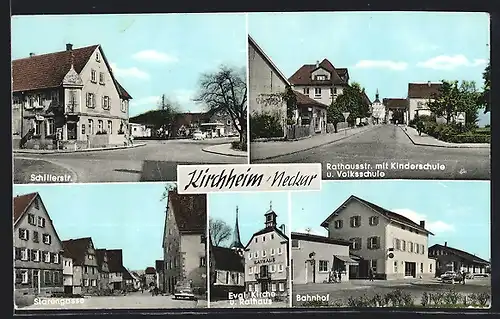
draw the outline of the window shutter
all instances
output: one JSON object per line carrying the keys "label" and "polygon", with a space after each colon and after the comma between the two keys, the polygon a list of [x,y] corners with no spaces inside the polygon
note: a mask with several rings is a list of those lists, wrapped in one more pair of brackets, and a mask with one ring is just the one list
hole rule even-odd
{"label": "window shutter", "polygon": [[376,237],[376,247],[378,250],[381,246],[380,239],[380,237]]}
{"label": "window shutter", "polygon": [[87,92],[86,95],[86,106],[89,107],[90,105],[90,93]]}
{"label": "window shutter", "polygon": [[19,238],[23,239],[22,233],[22,229],[21,228],[18,230],[19,236]]}
{"label": "window shutter", "polygon": [[351,217],[350,220],[350,227],[353,227],[354,225],[354,217]]}
{"label": "window shutter", "polygon": [[51,235],[48,235],[48,242],[50,245],[52,241],[51,240]]}
{"label": "window shutter", "polygon": [[112,108],[111,107],[111,97],[108,97],[108,109]]}
{"label": "window shutter", "polygon": [[22,283],[22,272],[20,270],[16,270],[16,284],[18,284]]}
{"label": "window shutter", "polygon": [[29,240],[30,236],[29,230],[26,230],[26,240]]}
{"label": "window shutter", "polygon": [[30,285],[30,287],[33,282],[33,277],[32,279],[33,271],[34,270],[28,270],[28,285]]}

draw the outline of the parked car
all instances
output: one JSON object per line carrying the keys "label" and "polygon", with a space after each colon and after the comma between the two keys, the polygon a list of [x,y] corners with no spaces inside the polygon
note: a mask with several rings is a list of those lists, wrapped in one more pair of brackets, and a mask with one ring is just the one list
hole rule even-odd
{"label": "parked car", "polygon": [[188,283],[184,283],[180,282],[175,288],[174,297],[174,299],[183,299],[196,300],[196,296],[194,295],[193,290],[190,284]]}
{"label": "parked car", "polygon": [[196,140],[204,140],[206,138],[206,134],[203,132],[199,131],[195,131],[194,133],[193,131],[193,139]]}
{"label": "parked car", "polygon": [[440,276],[441,281],[445,283],[448,282],[455,283],[453,282],[458,282],[462,281],[462,275],[453,271],[448,271],[446,272]]}

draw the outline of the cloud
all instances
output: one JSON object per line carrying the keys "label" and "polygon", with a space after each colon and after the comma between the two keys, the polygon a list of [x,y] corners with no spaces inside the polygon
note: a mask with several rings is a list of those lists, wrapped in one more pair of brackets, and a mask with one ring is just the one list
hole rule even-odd
{"label": "cloud", "polygon": [[121,68],[115,63],[111,63],[111,67],[114,74],[118,77],[128,78],[132,78],[142,80],[148,80],[150,79],[150,75],[148,73],[141,70],[136,67],[125,68]]}
{"label": "cloud", "polygon": [[306,228],[302,228],[294,230],[294,232],[305,233],[307,234],[308,233],[312,235],[324,236],[328,236],[328,234],[326,230],[325,229],[315,228],[310,228],[304,227]]}
{"label": "cloud", "polygon": [[136,53],[132,55],[133,58],[139,61],[147,62],[166,63],[173,63],[178,62],[178,58],[172,55],[154,50],[144,50]]}
{"label": "cloud", "polygon": [[408,64],[405,62],[399,62],[387,60],[361,60],[354,66],[357,68],[369,69],[372,68],[387,69],[399,71],[404,70],[407,68]]}
{"label": "cloud", "polygon": [[393,209],[392,211],[405,217],[413,221],[418,224],[422,220],[426,221],[426,229],[427,229],[436,234],[444,232],[451,232],[455,231],[454,226],[443,221],[427,221],[427,216],[414,211],[410,209]]}
{"label": "cloud", "polygon": [[418,68],[419,67],[438,70],[452,70],[459,67],[474,67],[483,65],[487,63],[487,60],[483,59],[476,59],[471,61],[463,55],[459,54],[460,55],[455,55],[451,56],[443,55],[437,56],[421,62],[417,63]]}
{"label": "cloud", "polygon": [[156,107],[161,97],[159,96],[147,96],[149,97],[145,97],[137,99],[134,99],[129,103],[134,106],[151,105],[152,107]]}

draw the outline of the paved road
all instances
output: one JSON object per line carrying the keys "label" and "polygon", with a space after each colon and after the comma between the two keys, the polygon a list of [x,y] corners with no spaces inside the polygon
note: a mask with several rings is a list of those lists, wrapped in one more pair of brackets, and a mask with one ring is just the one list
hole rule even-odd
{"label": "paved road", "polygon": [[[438,179],[489,180],[491,172],[490,161],[490,149],[483,148],[473,149],[446,148],[426,146],[415,146],[399,127],[392,125],[382,125],[334,143],[306,151],[267,160],[257,161],[251,161],[255,163],[322,163],[323,179],[370,179],[375,178]],[[408,163],[413,164],[421,164],[440,165],[435,169],[412,169],[392,167],[393,163],[403,165]],[[367,165],[356,168],[342,167],[342,164],[357,165]],[[338,175],[346,173],[367,174],[365,175]]]}
{"label": "paved road", "polygon": [[334,304],[340,301],[345,305],[349,297],[358,298],[364,295],[371,298],[377,294],[383,295],[393,291],[398,288],[410,293],[413,297],[416,305],[420,305],[423,292],[433,293],[438,292],[447,292],[453,288],[456,292],[464,295],[474,293],[481,293],[485,292],[491,294],[491,283],[490,278],[477,278],[472,280],[468,280],[466,285],[456,284],[444,284],[434,280],[411,282],[400,280],[375,281],[371,282],[366,280],[352,280],[348,283],[334,284],[315,284],[293,285],[293,299],[292,304],[299,307],[302,302],[297,302],[297,294],[304,296],[308,295],[312,296],[319,295],[324,296],[329,295],[329,303]]}
{"label": "paved road", "polygon": [[[32,173],[45,174],[54,174],[54,165],[61,167],[61,174],[65,174],[70,169],[76,176],[76,182],[84,183],[93,182],[127,182],[150,181],[175,181],[177,177],[177,164],[247,164],[247,158],[213,154],[205,152],[201,149],[211,145],[230,142],[235,139],[211,139],[202,141],[186,140],[150,141],[144,146],[128,149],[102,151],[40,155],[20,154],[14,156],[14,179],[20,182],[29,182],[29,177]],[[41,166],[39,160],[45,160],[46,167]],[[32,165],[34,159],[38,160],[37,165]]]}
{"label": "paved road", "polygon": [[62,309],[164,309],[187,308],[204,308],[208,306],[206,300],[193,301],[189,300],[175,300],[170,296],[152,296],[149,294],[134,293],[124,296],[99,296],[87,297],[80,303],[72,303],[63,305],[59,304],[49,304],[55,302],[56,299],[63,300],[60,298],[46,298],[40,299],[33,305],[21,308],[23,310],[28,310],[41,309],[45,310]]}

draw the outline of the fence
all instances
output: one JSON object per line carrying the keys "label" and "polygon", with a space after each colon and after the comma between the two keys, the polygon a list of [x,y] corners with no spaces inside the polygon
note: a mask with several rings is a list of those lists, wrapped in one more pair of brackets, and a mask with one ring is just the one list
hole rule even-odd
{"label": "fence", "polygon": [[285,138],[289,140],[304,138],[312,135],[312,127],[308,125],[287,125],[285,133]]}
{"label": "fence", "polygon": [[[328,123],[327,126],[327,133],[335,133],[335,128],[334,124]],[[337,130],[339,130],[347,128],[348,124],[349,123],[343,122],[341,122],[337,124]]]}

